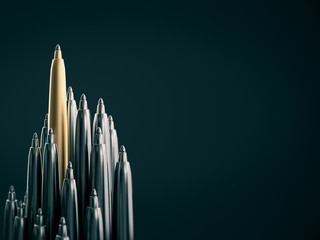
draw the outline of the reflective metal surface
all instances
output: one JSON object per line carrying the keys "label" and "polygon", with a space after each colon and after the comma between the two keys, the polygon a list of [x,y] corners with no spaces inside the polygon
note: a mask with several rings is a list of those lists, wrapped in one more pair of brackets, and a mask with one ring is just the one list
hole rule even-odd
{"label": "reflective metal surface", "polygon": [[108,118],[110,131],[110,150],[111,158],[110,163],[111,169],[113,169],[111,177],[112,183],[112,187],[114,184],[114,171],[119,157],[118,138],[116,129],[114,127],[114,122],[112,117],[111,114]]}
{"label": "reflective metal surface", "polygon": [[77,107],[76,102],[74,99],[74,94],[72,89],[69,85],[67,96],[67,111],[68,131],[68,152],[69,156],[68,161],[72,162],[73,166],[75,165],[75,133],[76,123]]}
{"label": "reflective metal surface", "polygon": [[96,190],[98,197],[99,201],[99,205],[101,209],[103,221],[105,239],[107,240],[111,239],[111,219],[112,215],[111,204],[111,176],[109,163],[107,160],[106,147],[104,143],[103,138],[102,132],[100,127],[96,128],[95,141],[92,150],[90,160],[90,180],[91,184],[90,187]]}
{"label": "reflective metal surface", "polygon": [[106,146],[107,159],[109,163],[111,161],[110,142],[110,133],[109,122],[107,114],[105,111],[105,106],[102,98],[100,98],[98,102],[96,114],[94,116],[92,131],[92,142],[94,142],[96,131],[98,127],[100,127],[102,131],[103,139],[102,137],[103,142]]}
{"label": "reflective metal surface", "polygon": [[27,206],[28,226],[27,233],[29,238],[31,238],[32,232],[32,228],[34,224],[34,220],[36,217],[37,211],[41,206],[41,202],[42,180],[42,163],[41,150],[39,146],[39,142],[38,138],[37,133],[34,133],[30,149],[29,150],[28,158],[27,179],[27,189],[28,195]]}
{"label": "reflective metal surface", "polygon": [[87,208],[86,213],[85,228],[85,232],[86,240],[100,240],[104,239],[103,222],[102,216],[101,209],[99,206],[99,202],[96,190],[92,189],[88,207]]}
{"label": "reflective metal surface", "polygon": [[43,159],[43,170],[42,193],[42,208],[44,217],[44,221],[47,226],[48,238],[50,240],[54,239],[57,232],[61,210],[60,204],[61,204],[59,184],[59,166],[57,145],[55,144],[53,131],[50,127],[48,134],[47,142],[44,149]]}
{"label": "reflective metal surface", "polygon": [[27,212],[28,210],[28,206],[27,208],[28,204],[28,193],[26,190],[24,197],[23,205],[25,217],[28,218]]}
{"label": "reflective metal surface", "polygon": [[39,208],[37,214],[35,221],[35,223],[33,229],[32,240],[44,240],[48,239],[47,236],[47,229],[45,224],[44,226],[44,222],[42,210],[43,209]]}
{"label": "reflective metal surface", "polygon": [[18,239],[51,240],[55,239],[62,240],[102,239],[133,240],[132,179],[130,166],[125,148],[122,146],[119,154],[117,132],[114,127],[113,117],[107,115],[103,99],[99,99],[96,112],[92,123],[85,94],[81,95],[78,111],[73,91],[69,86],[66,98],[66,79],[64,62],[60,46],[58,44],[55,50],[50,72],[49,107],[42,126],[40,142],[36,133],[34,134],[28,156],[26,190],[23,202],[17,203],[15,190],[11,185],[4,211],[4,240]]}
{"label": "reflective metal surface", "polygon": [[74,175],[71,162],[69,162],[68,167],[66,172],[66,176],[63,183],[62,187],[61,198],[61,215],[65,218],[67,225],[68,231],[68,235],[70,239],[71,240],[77,240],[79,239],[79,235],[78,208],[77,193],[76,182],[74,178]]}
{"label": "reflective metal surface", "polygon": [[67,227],[65,218],[63,217],[61,217],[60,222],[58,229],[58,234],[56,236],[55,240],[69,240]]}
{"label": "reflective metal surface", "polygon": [[9,189],[8,198],[6,201],[4,212],[4,240],[13,240],[13,231],[14,221],[17,209],[17,203],[15,190],[13,186],[12,185]]}
{"label": "reflective metal surface", "polygon": [[[75,156],[75,177],[77,185],[78,199],[79,225],[80,226],[84,226],[85,218],[85,214],[86,208],[88,204],[89,194],[89,183],[90,161],[90,156],[92,143],[91,142],[91,131],[90,110],[88,109],[86,97],[83,93],[80,99],[79,105],[79,109],[77,113],[76,126]],[[83,239],[84,232],[84,228],[79,228],[79,238]]]}
{"label": "reflective metal surface", "polygon": [[44,147],[47,140],[48,132],[48,114],[45,115],[44,126],[42,128],[41,132],[40,143],[41,153],[43,154]]}
{"label": "reflective metal surface", "polygon": [[132,180],[130,164],[127,159],[127,154],[124,146],[121,146],[119,156],[119,160],[116,166],[115,174],[114,189],[113,212],[113,223],[112,238],[115,240],[134,240],[133,215],[133,210],[132,187]]}
{"label": "reflective metal surface", "polygon": [[24,210],[22,201],[20,201],[17,208],[17,215],[15,218],[14,222],[13,239],[16,240],[23,240],[28,239],[27,236],[27,224],[26,219],[24,215]]}

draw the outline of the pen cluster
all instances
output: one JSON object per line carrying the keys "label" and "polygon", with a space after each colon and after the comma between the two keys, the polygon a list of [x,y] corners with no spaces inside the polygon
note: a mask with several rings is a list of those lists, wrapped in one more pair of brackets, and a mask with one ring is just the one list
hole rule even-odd
{"label": "pen cluster", "polygon": [[[4,221],[4,240],[11,240],[37,239],[89,240],[104,239],[109,240],[114,239],[129,240],[133,239],[133,216],[131,168],[127,158],[127,153],[124,146],[118,147],[118,139],[112,116],[107,116],[103,99],[99,99],[96,112],[92,121],[85,94],[81,95],[78,109],[74,96],[73,90],[69,86],[67,94],[66,108],[67,136],[67,163],[65,167],[60,158],[62,149],[58,143],[62,137],[53,123],[52,119],[59,123],[59,117],[49,112],[46,116],[39,140],[37,133],[34,133],[28,155],[27,176],[27,184],[24,199],[18,202],[14,187],[10,187],[7,200],[5,204]],[[55,55],[61,51],[59,44],[56,48]]]}

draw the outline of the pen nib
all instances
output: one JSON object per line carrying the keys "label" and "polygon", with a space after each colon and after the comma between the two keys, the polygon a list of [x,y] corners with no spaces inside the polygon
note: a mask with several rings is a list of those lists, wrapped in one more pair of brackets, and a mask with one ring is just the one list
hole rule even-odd
{"label": "pen nib", "polygon": [[55,50],[60,50],[61,51],[60,45],[58,43],[55,48]]}

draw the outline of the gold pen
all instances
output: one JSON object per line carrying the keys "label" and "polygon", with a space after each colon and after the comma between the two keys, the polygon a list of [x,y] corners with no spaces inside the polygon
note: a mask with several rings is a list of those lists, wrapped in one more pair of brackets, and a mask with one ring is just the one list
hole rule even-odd
{"label": "gold pen", "polygon": [[66,172],[68,157],[68,131],[67,127],[66,90],[66,78],[64,61],[62,58],[62,53],[59,44],[55,47],[54,58],[52,61],[50,76],[49,103],[49,107],[48,128],[52,128],[55,137],[55,141],[57,145],[58,150],[59,162],[59,167],[60,189]]}

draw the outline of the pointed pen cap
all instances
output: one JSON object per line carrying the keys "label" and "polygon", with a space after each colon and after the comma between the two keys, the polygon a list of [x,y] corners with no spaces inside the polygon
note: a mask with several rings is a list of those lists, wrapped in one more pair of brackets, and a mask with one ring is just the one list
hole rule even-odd
{"label": "pointed pen cap", "polygon": [[61,217],[60,222],[58,229],[58,234],[57,236],[64,238],[68,237],[67,228],[66,221],[64,217]]}
{"label": "pointed pen cap", "polygon": [[20,218],[24,217],[24,211],[23,202],[21,201],[19,201],[17,209],[17,213],[16,216]]}
{"label": "pointed pen cap", "polygon": [[8,200],[12,201],[16,200],[16,195],[15,191],[14,186],[10,186],[8,196]]}
{"label": "pointed pen cap", "polygon": [[103,138],[102,131],[100,127],[99,126],[96,130],[94,142],[94,144],[98,145],[103,143]]}
{"label": "pointed pen cap", "polygon": [[35,148],[39,147],[39,141],[37,133],[34,133],[33,136],[32,140],[31,147]]}
{"label": "pointed pen cap", "polygon": [[80,98],[79,107],[79,109],[88,109],[87,101],[86,98],[85,94],[82,94]]}
{"label": "pointed pen cap", "polygon": [[98,198],[97,191],[93,188],[91,192],[91,195],[89,201],[89,207],[93,208],[97,208],[99,207]]}
{"label": "pointed pen cap", "polygon": [[105,113],[105,107],[104,102],[102,98],[101,97],[98,101],[97,109],[97,113]]}
{"label": "pointed pen cap", "polygon": [[24,197],[24,202],[23,200],[24,204],[27,204],[28,198],[28,192],[26,190]]}
{"label": "pointed pen cap", "polygon": [[73,100],[74,100],[74,94],[71,86],[69,86],[68,89],[67,95],[67,99],[68,101]]}
{"label": "pointed pen cap", "polygon": [[48,128],[48,112],[45,116],[44,122],[44,126],[42,126]]}
{"label": "pointed pen cap", "polygon": [[68,165],[66,172],[66,176],[65,179],[69,179],[70,180],[74,179],[74,174],[72,166],[72,161],[71,163],[69,160]]}
{"label": "pointed pen cap", "polygon": [[108,116],[110,130],[114,130],[114,123],[113,118],[110,114],[109,117]]}
{"label": "pointed pen cap", "polygon": [[35,223],[36,224],[39,226],[43,226],[44,224],[44,220],[43,213],[41,208],[39,208],[37,212]]}
{"label": "pointed pen cap", "polygon": [[47,143],[55,143],[54,140],[54,136],[53,129],[51,128],[48,130]]}
{"label": "pointed pen cap", "polygon": [[60,45],[58,43],[55,48],[54,54],[54,58],[62,58],[62,54]]}
{"label": "pointed pen cap", "polygon": [[125,147],[123,145],[120,147],[119,158],[119,162],[128,162],[127,155],[127,153]]}

